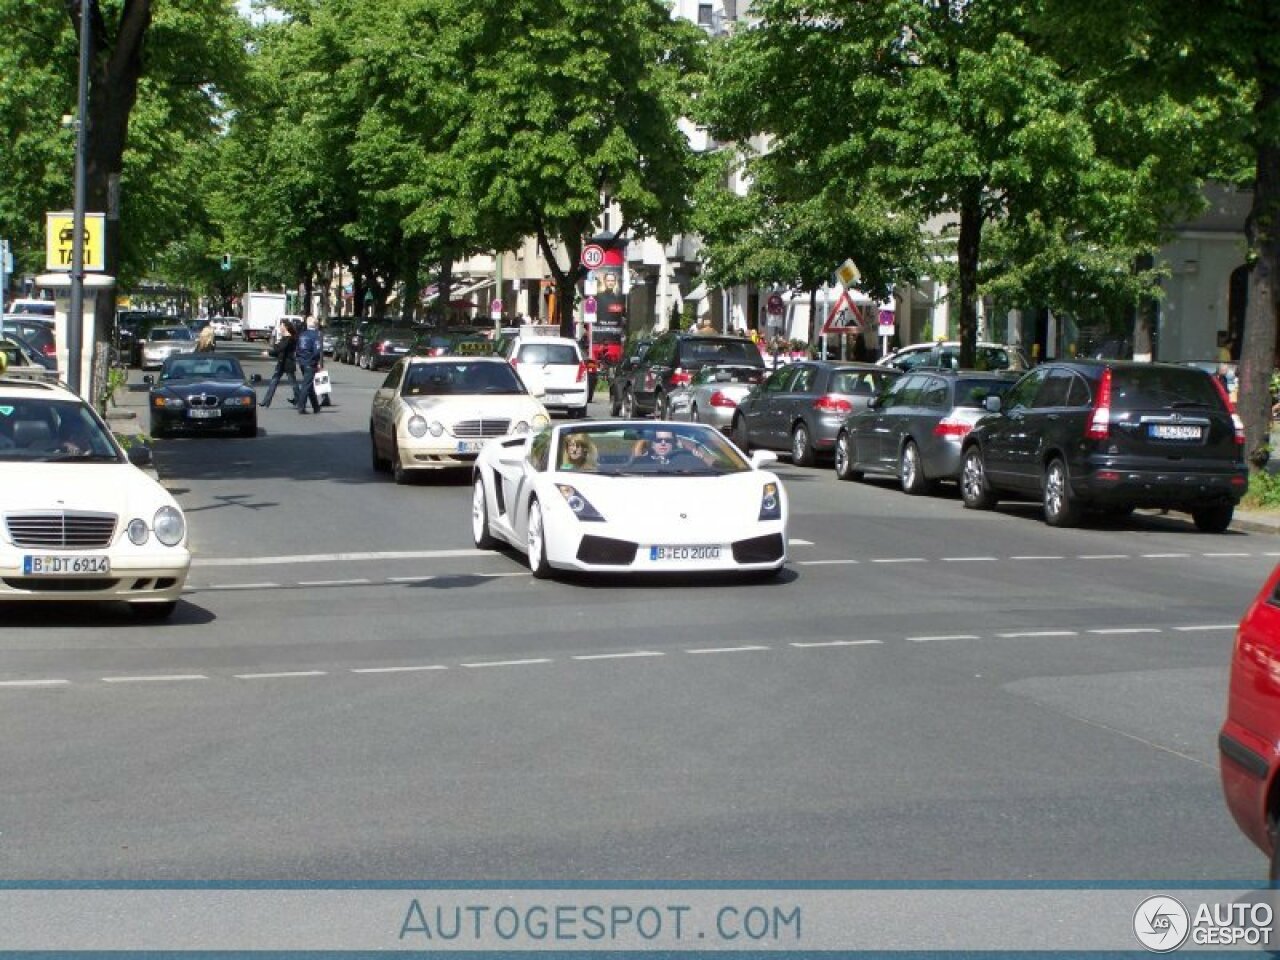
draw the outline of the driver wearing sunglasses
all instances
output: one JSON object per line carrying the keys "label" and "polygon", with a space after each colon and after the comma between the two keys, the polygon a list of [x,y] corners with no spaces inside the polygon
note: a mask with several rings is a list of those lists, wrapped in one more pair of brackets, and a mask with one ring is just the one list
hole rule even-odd
{"label": "driver wearing sunglasses", "polygon": [[650,463],[661,465],[669,464],[678,454],[684,452],[677,447],[677,437],[671,429],[658,428],[647,438],[646,451],[642,459]]}

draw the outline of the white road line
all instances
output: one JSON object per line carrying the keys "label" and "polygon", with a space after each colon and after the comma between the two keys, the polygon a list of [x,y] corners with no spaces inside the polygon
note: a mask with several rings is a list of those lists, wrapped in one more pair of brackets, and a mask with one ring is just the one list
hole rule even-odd
{"label": "white road line", "polygon": [[829,560],[796,561],[796,565],[857,565],[859,561],[852,559],[833,559]]}
{"label": "white road line", "polygon": [[244,674],[234,675],[236,679],[250,680],[259,679],[294,678],[324,676],[328,675],[326,671],[293,671],[291,672],[283,672]]}
{"label": "white road line", "polygon": [[1085,632],[1090,634],[1105,635],[1148,634],[1163,632],[1159,628],[1145,627],[1138,627],[1134,628],[1108,628],[1090,629]]}
{"label": "white road line", "polygon": [[1206,552],[1201,556],[1215,558],[1226,558],[1249,557],[1253,555],[1246,552]]}
{"label": "white road line", "polygon": [[1028,560],[1062,560],[1066,558],[1062,555],[1023,555],[1019,556],[1013,556],[1008,559],[1017,561]]}
{"label": "white road line", "polygon": [[1191,555],[1187,553],[1183,553],[1172,552],[1168,553],[1149,553],[1139,555],[1143,558],[1186,558]]}
{"label": "white road line", "polygon": [[1280,552],[1266,552],[1261,555],[1269,557],[1280,557]]}
{"label": "white road line", "polygon": [[65,679],[39,679],[35,680],[0,681],[0,687],[12,687],[16,688],[27,687],[45,687],[66,685],[70,682]]}
{"label": "white road line", "polygon": [[423,665],[421,666],[409,666],[366,668],[354,668],[349,672],[357,674],[381,674],[448,670],[445,665]]}
{"label": "white road line", "polygon": [[992,556],[966,556],[962,557],[946,557],[940,558],[945,562],[987,561],[995,561],[999,558]]}
{"label": "white road line", "polygon": [[299,581],[297,585],[307,587],[345,586],[346,585],[369,585],[371,581],[365,578],[357,578],[355,579],[321,580],[313,581]]}
{"label": "white road line", "polygon": [[105,683],[133,683],[167,681],[209,680],[206,675],[193,675],[151,675],[104,677],[100,679]]}
{"label": "white road line", "polygon": [[665,655],[664,653],[655,651],[635,651],[631,652],[587,655],[574,655],[570,659],[581,661],[587,661],[621,659],[656,657],[661,657]]}
{"label": "white road line", "polygon": [[1087,560],[1122,559],[1129,559],[1131,555],[1123,554],[1096,554],[1092,555],[1078,555],[1076,559]]}
{"label": "white road line", "polygon": [[214,591],[221,590],[251,590],[278,589],[281,585],[277,583],[267,582],[263,583],[226,584],[218,585],[213,585],[200,588],[202,590]]}
{"label": "white road line", "polygon": [[696,648],[686,649],[685,652],[691,654],[708,654],[765,651],[772,649],[768,646],[762,645],[743,645],[745,646],[710,648]]}
{"label": "white road line", "polygon": [[494,552],[475,549],[450,549],[452,550],[356,552],[328,553],[322,554],[254,557],[195,557],[192,561],[192,567],[275,565],[371,560],[433,559],[467,557],[494,557]]}
{"label": "white road line", "polygon": [[469,668],[477,668],[501,666],[514,666],[542,664],[555,662],[549,658],[531,658],[515,660],[464,663],[460,665]]}
{"label": "white road line", "polygon": [[414,576],[410,577],[391,577],[387,578],[387,583],[418,583],[430,581],[437,578],[431,576]]}
{"label": "white road line", "polygon": [[928,562],[926,558],[913,557],[911,558],[880,558],[872,559],[868,562],[875,563],[887,564],[906,563],[919,563]]}
{"label": "white road line", "polygon": [[468,574],[449,575],[463,578],[467,576],[485,579],[496,578],[521,577],[530,577],[533,575],[528,570],[524,571],[500,572],[489,573],[483,572]]}
{"label": "white road line", "polygon": [[1077,631],[1059,631],[1050,630],[1046,631],[1030,631],[997,633],[996,636],[1002,638],[1026,638],[1055,637],[1078,636]]}
{"label": "white road line", "polygon": [[1201,625],[1181,626],[1173,627],[1173,631],[1182,632],[1213,631],[1230,630],[1235,631],[1237,624],[1221,624],[1219,625]]}
{"label": "white road line", "polygon": [[976,640],[980,638],[977,635],[967,634],[961,635],[946,635],[924,636],[908,637],[907,641],[919,643],[938,641],[965,640]]}
{"label": "white road line", "polygon": [[810,546],[814,545],[813,542],[807,540],[796,538],[789,538],[788,543],[789,545],[804,546]]}
{"label": "white road line", "polygon": [[823,648],[853,646],[864,645],[881,645],[883,641],[876,639],[869,639],[865,640],[845,640],[814,642],[790,642],[791,647],[803,649],[814,648]]}

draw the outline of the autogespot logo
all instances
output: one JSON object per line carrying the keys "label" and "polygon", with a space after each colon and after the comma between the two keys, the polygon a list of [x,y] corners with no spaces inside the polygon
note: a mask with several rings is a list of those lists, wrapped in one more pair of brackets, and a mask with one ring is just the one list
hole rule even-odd
{"label": "autogespot logo", "polygon": [[1140,943],[1148,950],[1159,953],[1174,951],[1183,944],[1187,938],[1190,926],[1190,917],[1184,906],[1173,897],[1157,895],[1148,898],[1139,905],[1134,915],[1133,924],[1135,934]]}

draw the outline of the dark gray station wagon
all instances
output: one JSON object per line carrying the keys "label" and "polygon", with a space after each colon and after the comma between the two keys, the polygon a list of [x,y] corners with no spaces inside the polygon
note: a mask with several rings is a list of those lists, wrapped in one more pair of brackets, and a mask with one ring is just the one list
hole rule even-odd
{"label": "dark gray station wagon", "polygon": [[1201,531],[1220,532],[1229,527],[1235,506],[1247,490],[1243,426],[1219,381],[1202,370],[1174,365],[1104,361],[1071,361],[1042,365],[1023,377],[1003,396],[986,399],[988,412],[965,438],[962,455],[961,490],[966,508],[989,509],[1000,497],[1042,499],[1046,523],[1057,526],[1075,525],[1086,508],[1121,516],[1140,506],[1188,511]]}

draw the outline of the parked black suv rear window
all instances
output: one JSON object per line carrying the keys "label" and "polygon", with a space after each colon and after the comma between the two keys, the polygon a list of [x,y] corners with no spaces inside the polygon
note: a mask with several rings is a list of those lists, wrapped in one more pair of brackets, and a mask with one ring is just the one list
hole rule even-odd
{"label": "parked black suv rear window", "polygon": [[1211,379],[1198,370],[1163,367],[1129,368],[1115,368],[1113,372],[1111,404],[1115,410],[1147,410],[1154,407],[1223,409],[1222,400]]}

